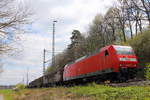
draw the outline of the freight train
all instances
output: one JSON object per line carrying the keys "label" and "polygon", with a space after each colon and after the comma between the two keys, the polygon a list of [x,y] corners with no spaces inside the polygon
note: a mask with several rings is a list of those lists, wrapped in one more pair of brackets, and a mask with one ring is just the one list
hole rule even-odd
{"label": "freight train", "polygon": [[76,84],[83,82],[84,83],[94,81],[114,80],[125,81],[129,79],[131,79],[135,77],[137,68],[138,68],[138,61],[136,56],[132,48],[133,47],[127,46],[114,45],[111,45],[104,47],[99,50],[96,52],[95,53],[84,56],[74,61],[69,63],[53,72],[45,75],[31,82],[30,82],[28,87],[44,87],[53,85]]}

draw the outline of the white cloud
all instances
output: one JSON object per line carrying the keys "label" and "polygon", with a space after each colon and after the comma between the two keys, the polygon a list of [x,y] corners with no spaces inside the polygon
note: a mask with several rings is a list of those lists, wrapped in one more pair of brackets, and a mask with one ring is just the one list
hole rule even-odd
{"label": "white cloud", "polygon": [[[13,69],[9,70],[11,69],[6,69],[5,72],[0,75],[0,85],[12,85],[13,84],[14,85],[19,83],[23,83],[26,84],[27,78],[27,69],[22,70],[21,68],[16,68],[14,69]],[[29,78],[29,82],[36,78],[37,78],[42,75],[41,72],[41,68],[37,68],[36,70],[31,69],[31,71],[29,68],[28,72]],[[23,81],[24,79],[24,83]]]}

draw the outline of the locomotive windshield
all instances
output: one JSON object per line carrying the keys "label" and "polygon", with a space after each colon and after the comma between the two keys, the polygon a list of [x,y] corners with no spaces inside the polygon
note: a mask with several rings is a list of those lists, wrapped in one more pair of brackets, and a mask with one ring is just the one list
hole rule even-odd
{"label": "locomotive windshield", "polygon": [[114,46],[117,53],[118,54],[133,55],[134,54],[133,49],[131,47],[127,46]]}

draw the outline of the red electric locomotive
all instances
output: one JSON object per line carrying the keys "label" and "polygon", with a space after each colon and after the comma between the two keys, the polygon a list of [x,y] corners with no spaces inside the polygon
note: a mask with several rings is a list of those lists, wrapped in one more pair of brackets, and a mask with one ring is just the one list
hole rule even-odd
{"label": "red electric locomotive", "polygon": [[31,82],[28,87],[32,88],[33,87],[44,87],[62,84],[66,84],[67,85],[71,83],[76,84],[83,82],[95,81],[98,82],[102,80],[117,80],[125,81],[129,79],[129,78],[133,78],[135,75],[136,70],[138,66],[138,63],[136,55],[134,53],[133,49],[129,46],[110,45],[100,49],[99,51],[91,55],[87,55],[78,59],[75,61],[69,64],[68,64],[64,67],[62,67],[54,72],[43,76]]}
{"label": "red electric locomotive", "polygon": [[88,79],[89,77],[90,81],[92,79],[91,77],[95,78],[99,78],[99,77],[103,78],[107,76],[109,76],[109,78],[125,80],[129,79],[134,77],[136,71],[135,70],[137,69],[138,65],[137,66],[138,63],[136,55],[134,53],[133,49],[129,46],[111,45],[100,49],[97,53],[90,55],[85,56],[78,59],[70,64],[69,64],[64,67],[63,80],[67,82],[68,81],[73,81],[83,79]]}

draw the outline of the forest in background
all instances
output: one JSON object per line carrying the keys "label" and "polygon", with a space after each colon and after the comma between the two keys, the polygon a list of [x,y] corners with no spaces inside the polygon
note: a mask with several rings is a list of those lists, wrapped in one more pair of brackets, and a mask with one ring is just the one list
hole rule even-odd
{"label": "forest in background", "polygon": [[[113,44],[124,45],[131,45],[134,49],[140,63],[139,66],[145,67],[145,63],[146,64],[150,62],[150,28],[149,30],[150,22],[150,0],[117,0],[118,3],[117,6],[112,7],[107,11],[105,15],[99,14],[97,14],[89,26],[89,27],[85,33],[82,33],[78,30],[73,30],[72,35],[70,38],[71,42],[68,46],[63,52],[56,55],[55,58],[55,64],[50,64],[50,66],[48,67],[46,72],[54,72],[52,71],[59,69],[57,68],[63,67],[67,64],[74,61],[79,58],[83,56],[91,54],[95,52],[101,48],[107,45]],[[86,36],[83,35],[87,34],[86,35]]]}

